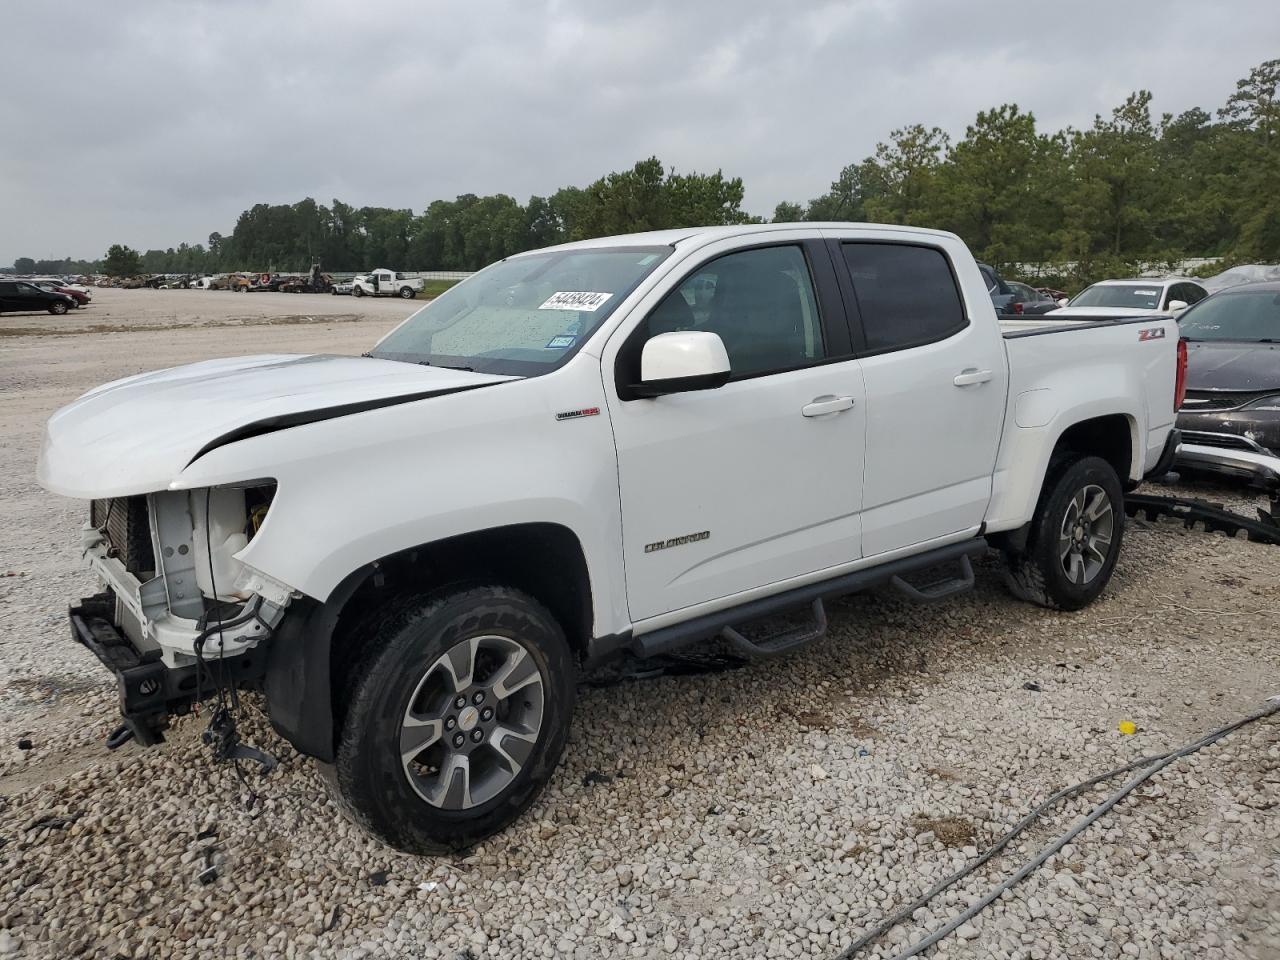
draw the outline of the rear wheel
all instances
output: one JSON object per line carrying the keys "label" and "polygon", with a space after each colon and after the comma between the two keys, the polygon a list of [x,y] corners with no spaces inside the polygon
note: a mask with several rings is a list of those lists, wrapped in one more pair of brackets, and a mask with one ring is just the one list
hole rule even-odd
{"label": "rear wheel", "polygon": [[1011,591],[1021,599],[1054,609],[1077,610],[1093,602],[1102,592],[1111,578],[1122,542],[1124,518],[1123,493],[1116,470],[1104,459],[1092,456],[1065,456],[1052,462],[1024,550],[1006,549],[1006,580]]}
{"label": "rear wheel", "polygon": [[339,803],[356,822],[391,845],[412,853],[440,853],[470,847],[513,822],[534,800],[553,772],[567,737],[575,692],[575,670],[570,648],[559,625],[537,601],[511,588],[491,586],[449,592],[428,600],[408,600],[367,623],[352,640],[363,644],[365,658],[352,670],[345,715],[334,764],[326,772]]}
{"label": "rear wheel", "polygon": [[399,296],[403,299],[410,299],[415,298],[416,292],[410,287],[406,286],[399,289]]}

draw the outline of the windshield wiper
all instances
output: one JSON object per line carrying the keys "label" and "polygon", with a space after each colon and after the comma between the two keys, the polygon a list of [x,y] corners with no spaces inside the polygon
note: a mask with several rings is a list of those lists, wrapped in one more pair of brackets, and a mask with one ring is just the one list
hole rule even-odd
{"label": "windshield wiper", "polygon": [[434,364],[427,360],[412,361],[419,365],[430,366],[435,366],[441,368],[469,372],[474,372],[474,368],[468,366],[460,365]]}

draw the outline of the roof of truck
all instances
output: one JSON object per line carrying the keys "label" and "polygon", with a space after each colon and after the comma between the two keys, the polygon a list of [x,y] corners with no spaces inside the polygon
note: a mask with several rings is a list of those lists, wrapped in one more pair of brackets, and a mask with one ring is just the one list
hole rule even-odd
{"label": "roof of truck", "polygon": [[869,223],[837,222],[802,222],[689,227],[610,236],[572,242],[529,252],[534,254],[560,249],[640,246],[671,246],[691,242],[701,245],[715,240],[800,229],[810,231],[825,229],[871,228],[936,237],[954,237],[950,232],[916,227]]}

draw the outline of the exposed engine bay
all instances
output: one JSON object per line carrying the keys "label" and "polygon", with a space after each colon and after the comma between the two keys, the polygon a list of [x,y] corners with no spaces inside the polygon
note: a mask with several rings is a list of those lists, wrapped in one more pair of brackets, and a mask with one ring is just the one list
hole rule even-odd
{"label": "exposed engine bay", "polygon": [[84,554],[106,589],[72,608],[73,637],[91,649],[118,678],[126,729],[142,743],[157,742],[170,714],[186,712],[192,704],[225,685],[253,682],[262,676],[266,644],[292,598],[291,590],[243,564],[236,556],[260,531],[275,493],[274,483],[185,491],[172,491],[92,501],[82,540]]}

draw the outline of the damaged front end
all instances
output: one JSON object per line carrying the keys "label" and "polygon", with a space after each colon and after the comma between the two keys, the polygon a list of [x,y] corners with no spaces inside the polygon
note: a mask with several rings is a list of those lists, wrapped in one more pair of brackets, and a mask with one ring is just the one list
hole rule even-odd
{"label": "damaged front end", "polygon": [[147,746],[161,741],[170,716],[188,712],[196,702],[229,685],[252,685],[262,679],[269,641],[291,599],[293,591],[240,562],[236,556],[254,538],[266,518],[276,488],[270,483],[171,492],[93,500],[81,540],[85,557],[103,584],[102,592],[82,600],[69,611],[73,638],[89,649],[117,679],[124,722],[108,743],[116,747],[132,738]]}

